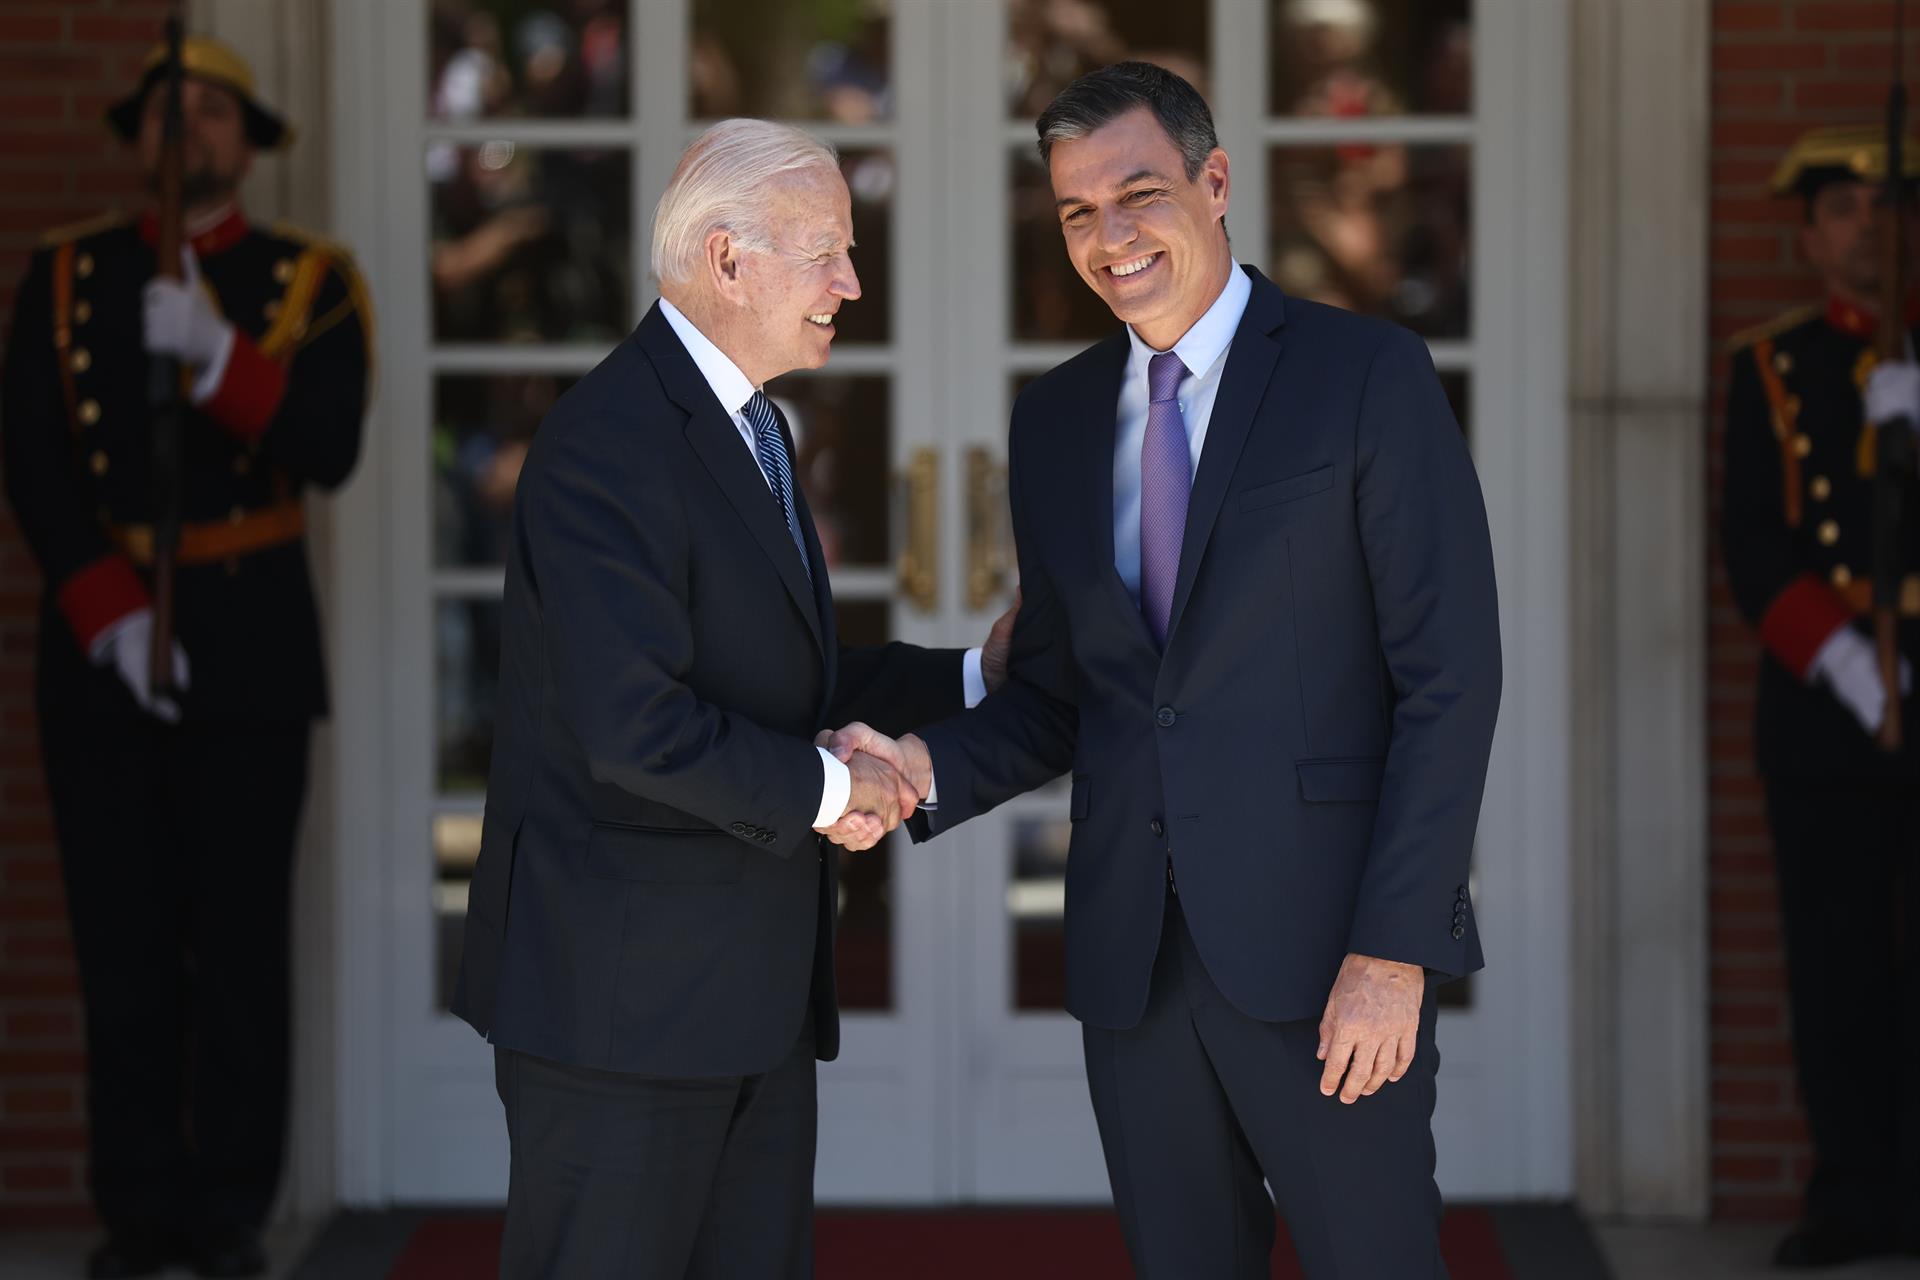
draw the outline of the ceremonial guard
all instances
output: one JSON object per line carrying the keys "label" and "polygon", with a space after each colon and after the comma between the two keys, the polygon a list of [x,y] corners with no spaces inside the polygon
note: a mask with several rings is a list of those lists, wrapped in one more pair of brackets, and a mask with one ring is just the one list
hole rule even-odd
{"label": "ceremonial guard", "polygon": [[[1920,661],[1920,511],[1912,499],[1911,450],[1893,447],[1895,424],[1920,422],[1920,371],[1911,357],[1915,309],[1887,263],[1897,218],[1889,200],[1887,132],[1869,127],[1810,132],[1796,144],[1774,175],[1773,191],[1803,203],[1802,249],[1825,285],[1825,298],[1735,339],[1726,423],[1723,546],[1733,597],[1763,643],[1756,715],[1756,754],[1775,849],[1796,1063],[1816,1154],[1801,1225],[1778,1246],[1777,1266],[1823,1266],[1920,1245],[1920,846],[1920,705],[1912,695],[1912,670]],[[1890,299],[1903,311],[1888,330],[1901,359],[1881,359],[1875,337]],[[1885,484],[1907,492],[1905,516],[1886,526]],[[1901,172],[1920,176],[1920,151],[1906,142]],[[1911,227],[1912,203],[1903,198],[1897,220]]]}
{"label": "ceremonial guard", "polygon": [[205,1276],[257,1275],[266,1267],[259,1236],[282,1166],[289,1068],[289,892],[296,831],[307,779],[310,726],[328,705],[318,621],[304,542],[304,492],[340,486],[360,452],[372,322],[362,282],[342,250],[291,228],[250,224],[238,201],[255,150],[285,147],[293,131],[256,98],[251,71],[229,47],[175,33],[107,121],[132,148],[156,197],[148,210],[50,233],[19,288],[0,404],[7,495],[45,582],[36,677],[41,740],[87,1017],[91,1190],[108,1237],[89,1261],[92,1277],[143,1276],[184,1261]]}

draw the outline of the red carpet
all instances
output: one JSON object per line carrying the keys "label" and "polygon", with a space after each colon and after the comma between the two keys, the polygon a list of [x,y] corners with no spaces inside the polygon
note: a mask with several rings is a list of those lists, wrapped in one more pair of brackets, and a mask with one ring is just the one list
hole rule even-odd
{"label": "red carpet", "polygon": [[[956,1211],[822,1212],[815,1229],[818,1280],[1120,1280],[1131,1275],[1116,1220],[1106,1211],[960,1210]],[[388,1280],[478,1280],[498,1275],[499,1218],[444,1217],[428,1219],[414,1232]],[[1454,1280],[1515,1280],[1500,1247],[1493,1220],[1481,1209],[1448,1212],[1442,1227],[1442,1249]],[[1272,1277],[1292,1280],[1302,1274],[1284,1237],[1275,1250]]]}

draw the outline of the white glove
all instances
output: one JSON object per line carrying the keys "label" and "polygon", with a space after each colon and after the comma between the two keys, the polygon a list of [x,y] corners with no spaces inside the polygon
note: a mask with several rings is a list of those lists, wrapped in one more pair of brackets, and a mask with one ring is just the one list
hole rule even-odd
{"label": "white glove", "polygon": [[189,246],[181,247],[182,279],[178,281],[157,277],[147,282],[143,294],[145,346],[150,353],[172,357],[199,369],[193,392],[195,403],[204,402],[219,386],[234,340],[234,328],[218,312],[202,288],[197,258]]}
{"label": "white glove", "polygon": [[1877,426],[1903,417],[1920,427],[1920,364],[1912,361],[1889,361],[1877,364],[1867,382],[1864,395],[1867,420]]}
{"label": "white glove", "polygon": [[[169,697],[155,694],[150,684],[150,651],[152,640],[153,617],[151,609],[142,609],[128,615],[104,631],[94,642],[92,656],[96,664],[112,663],[136,701],[144,711],[167,723],[177,723],[180,718],[179,706]],[[180,693],[185,693],[189,685],[189,666],[186,654],[177,639],[172,644],[173,684]]]}
{"label": "white glove", "polygon": [[[1834,695],[1856,718],[1868,734],[1878,734],[1885,712],[1886,695],[1880,676],[1877,651],[1873,643],[1849,626],[1841,626],[1823,643],[1813,662],[1812,675],[1825,681]],[[1906,658],[1900,659],[1899,678],[1902,697],[1912,690],[1912,669]]]}

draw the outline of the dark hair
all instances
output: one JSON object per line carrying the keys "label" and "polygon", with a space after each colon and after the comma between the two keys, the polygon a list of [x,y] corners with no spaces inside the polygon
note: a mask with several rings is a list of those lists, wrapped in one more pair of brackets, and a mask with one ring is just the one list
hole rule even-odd
{"label": "dark hair", "polygon": [[1183,158],[1187,180],[1195,180],[1218,142],[1210,110],[1199,92],[1186,80],[1165,68],[1142,61],[1124,61],[1087,73],[1063,89],[1037,118],[1038,149],[1043,164],[1048,163],[1054,142],[1083,138],[1116,118],[1142,106],[1149,107]]}

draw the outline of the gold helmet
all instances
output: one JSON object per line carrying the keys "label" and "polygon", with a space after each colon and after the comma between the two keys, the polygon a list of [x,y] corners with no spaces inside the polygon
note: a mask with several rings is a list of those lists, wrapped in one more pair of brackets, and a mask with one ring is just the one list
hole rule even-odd
{"label": "gold helmet", "polygon": [[[229,45],[205,36],[188,36],[181,41],[181,59],[184,75],[222,86],[236,94],[242,106],[247,139],[256,149],[269,150],[291,144],[295,131],[279,115],[257,101],[253,71]],[[165,43],[154,47],[145,59],[137,88],[108,108],[106,119],[122,140],[132,141],[138,134],[146,97],[164,71],[168,53]]]}

